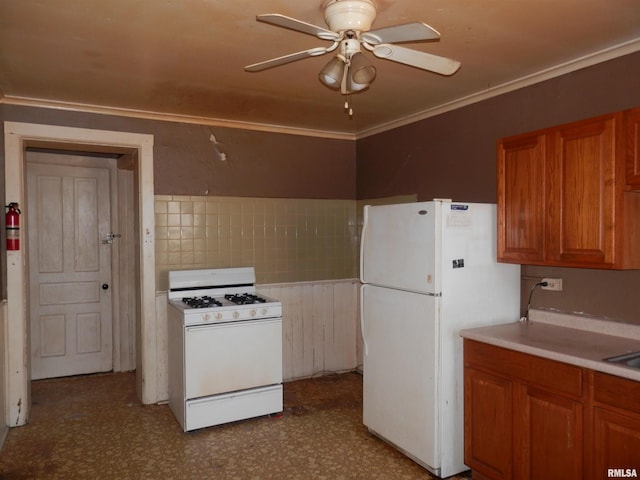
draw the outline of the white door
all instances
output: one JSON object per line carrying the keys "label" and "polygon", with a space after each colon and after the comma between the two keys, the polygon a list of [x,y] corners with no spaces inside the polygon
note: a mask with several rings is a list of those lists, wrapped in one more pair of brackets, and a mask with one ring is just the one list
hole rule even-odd
{"label": "white door", "polygon": [[364,357],[363,372],[363,421],[368,428],[417,460],[435,470],[440,467],[437,408],[438,362],[437,319],[439,304],[438,297],[379,287],[365,284],[362,288],[362,321]]}
{"label": "white door", "polygon": [[112,348],[111,254],[110,245],[101,242],[110,231],[110,214],[109,170],[105,168],[80,167],[27,162],[28,202],[26,212],[29,236],[28,246],[30,293],[31,379],[37,379],[109,371],[113,365]]}
{"label": "white door", "polygon": [[424,293],[435,293],[440,291],[439,278],[439,264],[436,260],[436,253],[439,247],[436,231],[439,225],[440,207],[439,202],[414,203],[365,207],[360,260],[362,282],[383,286]]}

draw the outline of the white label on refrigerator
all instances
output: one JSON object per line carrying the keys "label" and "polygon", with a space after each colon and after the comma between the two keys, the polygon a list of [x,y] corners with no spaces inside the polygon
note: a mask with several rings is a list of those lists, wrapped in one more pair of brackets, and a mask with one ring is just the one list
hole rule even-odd
{"label": "white label on refrigerator", "polygon": [[447,227],[467,227],[471,226],[472,220],[471,222],[471,217],[467,212],[463,211],[453,211],[448,213],[446,217],[446,223]]}

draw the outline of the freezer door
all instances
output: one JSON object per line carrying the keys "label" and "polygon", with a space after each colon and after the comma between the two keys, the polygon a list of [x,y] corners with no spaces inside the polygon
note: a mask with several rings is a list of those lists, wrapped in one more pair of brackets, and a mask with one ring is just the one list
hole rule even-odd
{"label": "freezer door", "polygon": [[418,203],[377,206],[365,206],[361,245],[360,269],[361,282],[422,293],[434,293],[440,291],[438,265],[435,259],[439,248],[439,242],[435,233],[439,225],[441,202],[424,202]]}
{"label": "freezer door", "polygon": [[440,298],[426,295],[368,285],[362,285],[362,323],[364,343],[363,388],[363,422],[372,432],[394,445],[410,457],[436,474],[440,467],[437,412],[437,378],[438,366],[437,317]]}

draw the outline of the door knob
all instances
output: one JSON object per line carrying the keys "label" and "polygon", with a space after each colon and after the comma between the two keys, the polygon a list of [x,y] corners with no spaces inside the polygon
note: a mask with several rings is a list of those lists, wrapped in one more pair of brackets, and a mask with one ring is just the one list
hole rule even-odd
{"label": "door knob", "polygon": [[105,283],[106,284],[102,284],[102,288],[103,290],[107,290],[109,289],[109,285]]}

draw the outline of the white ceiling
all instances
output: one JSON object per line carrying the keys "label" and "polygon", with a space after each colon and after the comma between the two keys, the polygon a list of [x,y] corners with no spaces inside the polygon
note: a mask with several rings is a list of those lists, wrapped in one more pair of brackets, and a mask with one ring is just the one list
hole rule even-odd
{"label": "white ceiling", "polygon": [[256,14],[279,13],[325,27],[320,0],[0,0],[0,91],[4,103],[57,105],[63,108],[112,108],[128,110],[133,114],[165,113],[233,125],[256,124],[351,136],[375,132],[522,85],[640,49],[640,2],[631,0],[377,0],[378,16],[373,28],[421,20],[442,33],[441,42],[410,43],[403,46],[459,60],[463,67],[450,78],[369,56],[378,70],[371,88],[352,97],[354,116],[346,115],[342,96],[319,83],[318,74],[332,54],[311,58],[258,73],[246,73],[243,66],[329,43],[315,37],[255,21]]}

